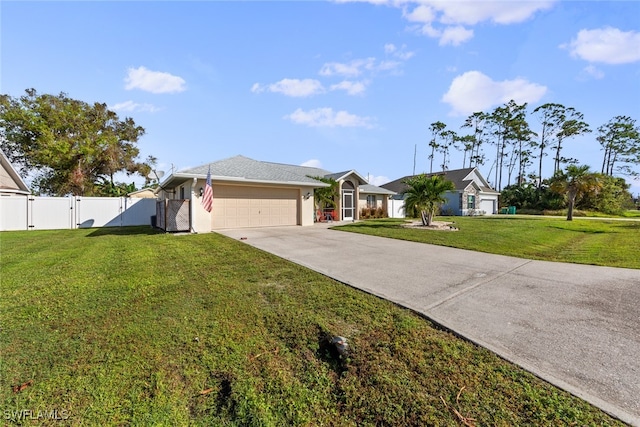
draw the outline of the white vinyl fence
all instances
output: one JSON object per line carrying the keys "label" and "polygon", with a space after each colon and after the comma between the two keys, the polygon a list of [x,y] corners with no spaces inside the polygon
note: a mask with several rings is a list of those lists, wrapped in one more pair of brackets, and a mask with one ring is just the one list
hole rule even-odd
{"label": "white vinyl fence", "polygon": [[401,198],[393,198],[393,197],[388,200],[388,216],[391,218],[405,218],[404,205],[404,200]]}
{"label": "white vinyl fence", "polygon": [[0,201],[0,231],[21,230],[67,229],[101,227],[144,225],[151,225],[151,217],[156,214],[156,199],[135,198],[121,197],[117,198],[99,197],[47,197],[25,196],[1,196]]}

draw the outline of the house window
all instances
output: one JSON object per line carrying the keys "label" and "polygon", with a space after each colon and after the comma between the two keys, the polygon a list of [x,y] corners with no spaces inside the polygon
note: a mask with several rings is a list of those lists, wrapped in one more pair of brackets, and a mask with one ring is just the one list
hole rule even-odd
{"label": "house window", "polygon": [[377,207],[377,203],[376,196],[374,195],[367,195],[367,207],[370,208],[375,208]]}
{"label": "house window", "polygon": [[180,189],[180,199],[185,199],[185,191],[184,186],[181,186]]}
{"label": "house window", "polygon": [[468,195],[467,198],[467,209],[475,209],[475,195]]}

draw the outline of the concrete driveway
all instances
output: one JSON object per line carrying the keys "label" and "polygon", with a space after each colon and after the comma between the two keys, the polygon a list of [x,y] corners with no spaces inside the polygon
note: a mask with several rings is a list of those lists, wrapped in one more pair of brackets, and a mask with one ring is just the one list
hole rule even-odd
{"label": "concrete driveway", "polygon": [[394,302],[420,313],[563,389],[586,400],[627,423],[640,427],[640,270],[535,261],[331,230],[325,224],[306,227],[283,227],[227,230],[220,233],[314,270],[339,281]]}

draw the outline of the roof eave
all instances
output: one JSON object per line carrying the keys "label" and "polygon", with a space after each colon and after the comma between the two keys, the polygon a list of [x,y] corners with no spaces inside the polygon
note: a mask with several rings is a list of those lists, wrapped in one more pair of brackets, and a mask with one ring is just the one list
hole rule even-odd
{"label": "roof eave", "polygon": [[[330,187],[330,185],[319,181],[313,182],[291,181],[263,180],[253,179],[249,179],[242,177],[216,176],[211,176],[212,183],[217,182],[225,182],[251,184],[272,185],[319,188]],[[194,174],[176,173],[171,176],[161,184],[161,187],[168,188],[185,182],[191,179],[206,179],[206,175],[202,174]]]}
{"label": "roof eave", "polygon": [[31,192],[27,190],[18,189],[8,188],[1,188],[0,191],[0,193],[9,193],[19,195],[23,195],[27,196],[31,194]]}

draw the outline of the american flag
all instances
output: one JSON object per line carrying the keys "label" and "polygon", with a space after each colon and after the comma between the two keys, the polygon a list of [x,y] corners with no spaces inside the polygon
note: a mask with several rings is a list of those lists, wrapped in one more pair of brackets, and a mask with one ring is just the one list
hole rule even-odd
{"label": "american flag", "polygon": [[210,168],[209,168],[206,180],[205,188],[202,196],[201,203],[204,208],[207,212],[211,212],[212,208],[212,201],[213,193],[211,183],[211,179]]}

